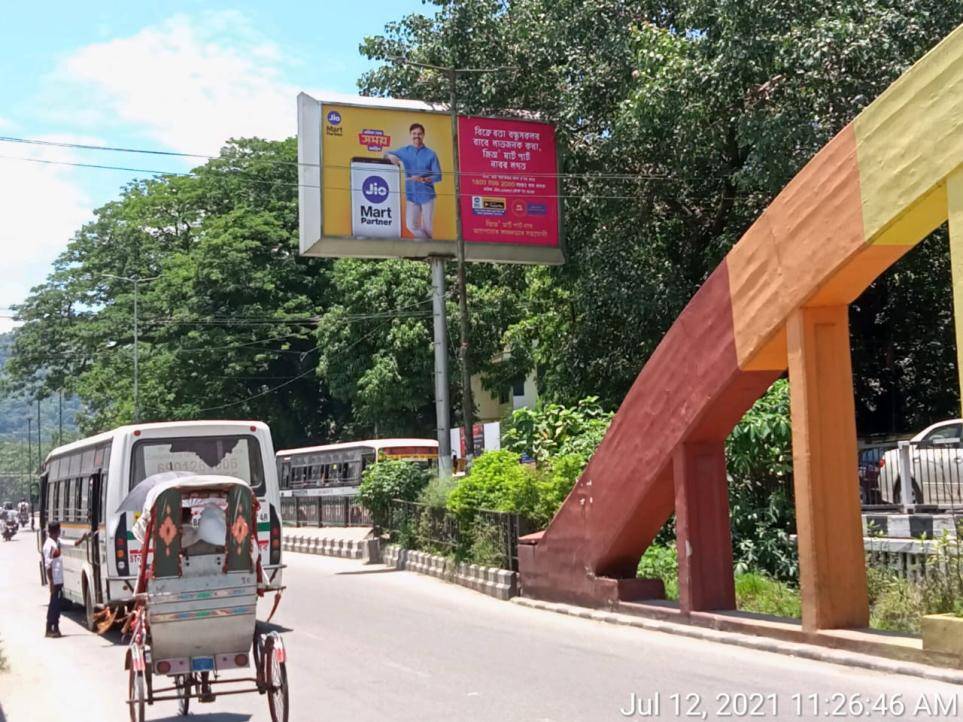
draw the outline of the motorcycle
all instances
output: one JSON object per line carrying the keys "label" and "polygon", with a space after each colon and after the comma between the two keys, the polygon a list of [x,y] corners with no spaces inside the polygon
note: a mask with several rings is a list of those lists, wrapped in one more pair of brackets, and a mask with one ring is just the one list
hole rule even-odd
{"label": "motorcycle", "polygon": [[21,510],[18,512],[19,524],[20,527],[26,528],[30,522],[30,513],[26,510]]}
{"label": "motorcycle", "polygon": [[17,521],[13,519],[8,519],[3,523],[2,536],[4,541],[10,541],[17,532],[19,527]]}

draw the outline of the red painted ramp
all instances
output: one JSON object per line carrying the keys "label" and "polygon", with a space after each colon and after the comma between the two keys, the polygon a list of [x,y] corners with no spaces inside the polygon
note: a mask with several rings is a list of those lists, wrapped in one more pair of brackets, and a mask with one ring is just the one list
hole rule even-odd
{"label": "red painted ramp", "polygon": [[604,441],[555,518],[534,544],[520,544],[519,563],[523,595],[547,599],[595,604],[609,604],[620,598],[658,595],[652,587],[639,588],[634,579],[639,558],[674,510],[673,451],[685,442],[721,441],[766,388],[781,374],[778,370],[742,371],[737,363],[727,264],[723,263],[694,297],[645,366],[619,410]]}

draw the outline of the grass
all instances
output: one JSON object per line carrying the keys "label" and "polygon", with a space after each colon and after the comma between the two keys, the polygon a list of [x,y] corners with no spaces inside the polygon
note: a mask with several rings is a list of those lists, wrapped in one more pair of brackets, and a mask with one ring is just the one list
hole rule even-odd
{"label": "grass", "polygon": [[[798,618],[801,614],[801,603],[799,591],[795,587],[773,579],[763,574],[748,572],[735,575],[735,585],[737,608],[742,611],[786,617]],[[641,559],[638,568],[638,577],[661,579],[664,583],[667,599],[678,600],[677,560],[675,549],[671,547],[650,546]]]}
{"label": "grass", "polygon": [[[922,617],[927,614],[950,613],[963,617],[963,551],[959,542],[943,540],[936,555],[930,558],[920,580],[908,581],[891,570],[874,565],[870,559],[867,565],[867,589],[870,608],[870,626],[875,629],[919,635]],[[749,571],[735,575],[737,610],[793,618],[801,617],[801,598],[798,588],[757,572]],[[638,577],[661,579],[665,586],[667,600],[678,600],[677,562],[675,549],[671,546],[653,545],[645,552],[638,566]]]}
{"label": "grass", "polygon": [[749,572],[735,575],[735,587],[738,609],[742,611],[785,617],[797,618],[801,617],[801,597],[798,589],[761,574]]}

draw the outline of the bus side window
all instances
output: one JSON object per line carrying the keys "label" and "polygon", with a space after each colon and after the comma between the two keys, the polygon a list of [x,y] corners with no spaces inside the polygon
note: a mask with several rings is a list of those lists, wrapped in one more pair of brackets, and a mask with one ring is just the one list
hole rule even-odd
{"label": "bus side window", "polygon": [[84,451],[82,454],[80,474],[86,477],[92,474],[94,470],[95,448],[91,448]]}
{"label": "bus side window", "polygon": [[104,456],[101,469],[101,481],[100,510],[98,523],[106,523],[106,511],[107,507],[106,502],[107,498],[109,475],[109,471],[111,455],[111,445],[109,441],[105,446]]}
{"label": "bus side window", "polygon": [[61,483],[63,487],[61,494],[61,501],[59,518],[64,521],[72,521],[72,508],[71,504],[72,498],[71,493],[74,485],[72,479],[69,479],[62,482]]}
{"label": "bus side window", "polygon": [[52,498],[50,518],[56,521],[60,521],[62,517],[60,506],[61,489],[63,482],[59,480],[54,484],[54,492]]}
{"label": "bus side window", "polygon": [[78,476],[81,470],[81,452],[78,451],[71,454],[69,458],[69,467],[67,470],[61,469],[62,473],[61,476],[72,478]]}
{"label": "bus side window", "polygon": [[48,483],[47,500],[47,516],[48,520],[52,521],[56,519],[56,500],[59,483],[58,481],[51,481]]}
{"label": "bus side window", "polygon": [[88,475],[78,480],[79,489],[78,500],[80,502],[75,504],[77,511],[77,521],[86,522],[90,522],[90,494],[91,476]]}

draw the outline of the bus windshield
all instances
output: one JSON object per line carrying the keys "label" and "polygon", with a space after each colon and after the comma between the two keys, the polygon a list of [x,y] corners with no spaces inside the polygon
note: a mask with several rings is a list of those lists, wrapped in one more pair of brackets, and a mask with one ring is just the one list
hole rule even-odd
{"label": "bus windshield", "polygon": [[169,439],[147,439],[139,441],[133,446],[130,489],[148,477],[164,471],[179,470],[203,474],[212,474],[233,476],[247,482],[258,496],[264,493],[264,474],[259,445],[255,438],[248,436],[204,436]]}

